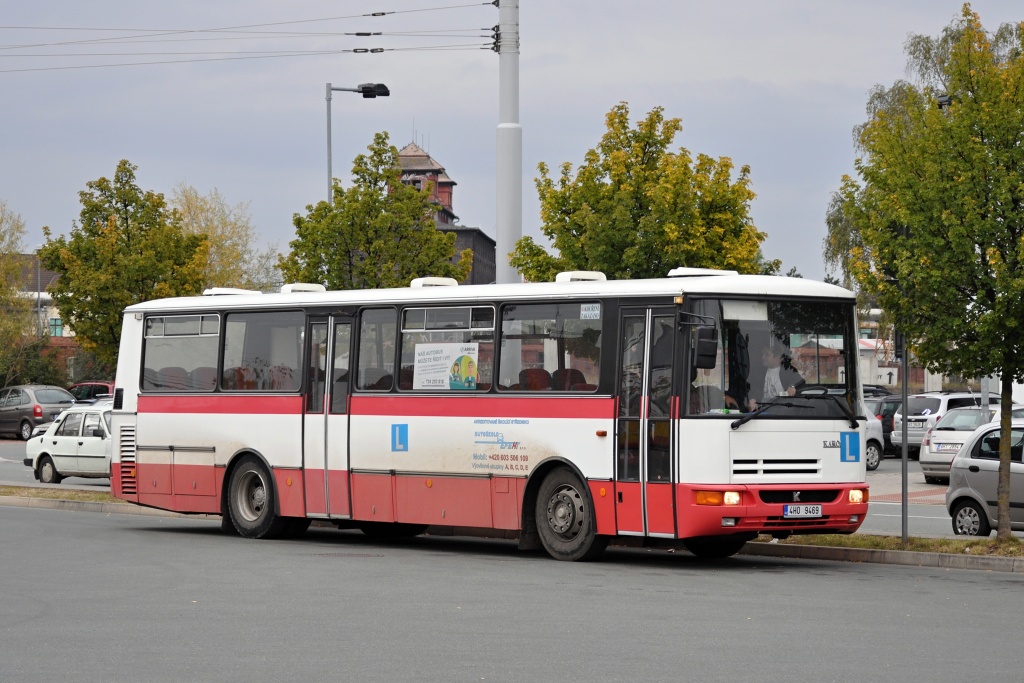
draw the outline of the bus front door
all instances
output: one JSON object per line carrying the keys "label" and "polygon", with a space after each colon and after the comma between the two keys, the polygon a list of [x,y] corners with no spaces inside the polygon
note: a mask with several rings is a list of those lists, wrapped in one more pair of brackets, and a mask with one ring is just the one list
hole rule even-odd
{"label": "bus front door", "polygon": [[675,427],[679,409],[678,337],[674,311],[669,308],[628,308],[621,311],[620,330],[619,398],[617,421],[616,493],[616,514],[618,533],[626,535],[641,535],[676,538],[674,494],[676,438]]}
{"label": "bus front door", "polygon": [[351,516],[348,470],[348,404],[349,362],[353,323],[349,317],[310,317],[307,332],[307,376],[303,430],[303,474],[307,516],[314,517],[347,518]]}

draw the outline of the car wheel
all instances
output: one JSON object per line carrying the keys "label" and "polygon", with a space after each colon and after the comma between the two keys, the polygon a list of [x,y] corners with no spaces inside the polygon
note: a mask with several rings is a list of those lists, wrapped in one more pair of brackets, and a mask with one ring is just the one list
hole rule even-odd
{"label": "car wheel", "polygon": [[38,466],[38,477],[40,482],[48,484],[59,484],[63,478],[61,474],[56,469],[52,459],[48,456],[43,456],[40,460]]}
{"label": "car wheel", "polygon": [[869,441],[866,446],[865,459],[866,469],[869,471],[874,471],[879,467],[882,457],[882,449],[876,441]]}
{"label": "car wheel", "polygon": [[547,474],[539,489],[535,509],[538,532],[543,546],[550,556],[558,560],[571,561],[594,559],[602,553],[607,546],[608,538],[596,535],[596,521],[593,506],[587,491],[582,482],[568,469],[558,468]]}
{"label": "car wheel", "polygon": [[991,529],[986,513],[972,500],[964,500],[956,504],[952,516],[952,525],[954,534],[959,535],[986,537],[990,535]]}
{"label": "car wheel", "polygon": [[30,422],[26,421],[23,421],[20,426],[19,433],[19,437],[24,441],[28,441],[31,437],[33,428]]}

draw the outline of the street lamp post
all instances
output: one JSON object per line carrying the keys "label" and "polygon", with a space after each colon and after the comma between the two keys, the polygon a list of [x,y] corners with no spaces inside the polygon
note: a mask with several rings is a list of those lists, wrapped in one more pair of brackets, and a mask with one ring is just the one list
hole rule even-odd
{"label": "street lamp post", "polygon": [[339,91],[359,93],[365,98],[388,97],[390,93],[386,85],[377,83],[367,83],[361,84],[354,88],[335,87],[330,83],[326,83],[327,124],[327,176],[328,202],[329,206],[333,206],[332,146],[331,141],[331,111],[332,91]]}

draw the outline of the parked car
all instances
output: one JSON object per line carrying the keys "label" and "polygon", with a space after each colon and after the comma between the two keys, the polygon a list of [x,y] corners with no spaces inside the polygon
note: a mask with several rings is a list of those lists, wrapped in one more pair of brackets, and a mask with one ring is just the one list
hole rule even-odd
{"label": "parked car", "polygon": [[[985,424],[999,419],[1000,410],[976,406],[952,409],[940,418],[932,428],[927,431],[922,441],[919,460],[925,483],[948,483],[950,466],[955,455],[975,430]],[[1024,419],[1024,406],[1014,406],[1012,410],[1012,419]]]}
{"label": "parked car", "polygon": [[112,401],[102,400],[95,403],[71,407],[60,415],[42,435],[30,439],[26,444],[25,465],[32,468],[35,478],[44,483],[59,483],[65,477],[72,476],[97,478],[110,476],[110,445]]}
{"label": "parked car", "polygon": [[883,437],[881,421],[874,415],[869,413],[866,417],[867,423],[867,440],[865,448],[865,459],[866,469],[870,471],[877,469],[883,458]]}
{"label": "parked car", "polygon": [[[950,483],[946,493],[946,506],[951,516],[953,530],[956,535],[977,536],[988,536],[992,530],[998,528],[997,488],[999,463],[1000,427],[998,423],[987,423],[974,432],[953,459],[949,473]],[[1024,531],[1024,463],[1021,458],[1024,447],[1024,421],[1013,420],[1011,430],[1010,503],[1009,507],[1011,530]]]}
{"label": "parked car", "polygon": [[[893,428],[891,434],[891,441],[895,449],[902,449],[902,423],[905,414],[907,421],[907,442],[910,458],[917,459],[924,435],[945,413],[954,408],[976,405],[980,405],[982,396],[969,392],[951,392],[946,391],[916,394],[909,396],[907,411],[901,407],[893,416]],[[998,395],[989,394],[989,405],[998,405],[1000,400]]]}
{"label": "parked car", "polygon": [[111,380],[89,380],[76,383],[66,389],[74,396],[77,403],[94,402],[101,398],[108,398],[112,396],[114,391],[114,382]]}
{"label": "parked car", "polygon": [[883,454],[897,452],[891,441],[891,435],[893,428],[893,416],[898,410],[902,402],[902,397],[897,395],[876,396],[864,399],[867,407],[881,422],[883,434]]}
{"label": "parked car", "polygon": [[26,441],[31,438],[33,427],[54,420],[61,412],[74,404],[74,397],[60,386],[38,385],[18,385],[0,389],[0,433],[14,434]]}
{"label": "parked car", "polygon": [[881,385],[865,384],[862,387],[864,397],[881,397],[890,395],[891,393],[887,388]]}

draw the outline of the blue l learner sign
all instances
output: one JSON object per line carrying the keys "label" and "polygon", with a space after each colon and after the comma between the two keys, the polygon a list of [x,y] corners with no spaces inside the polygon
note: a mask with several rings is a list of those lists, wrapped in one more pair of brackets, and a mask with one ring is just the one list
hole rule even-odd
{"label": "blue l learner sign", "polygon": [[840,461],[846,463],[855,463],[861,461],[860,434],[857,432],[840,432]]}

